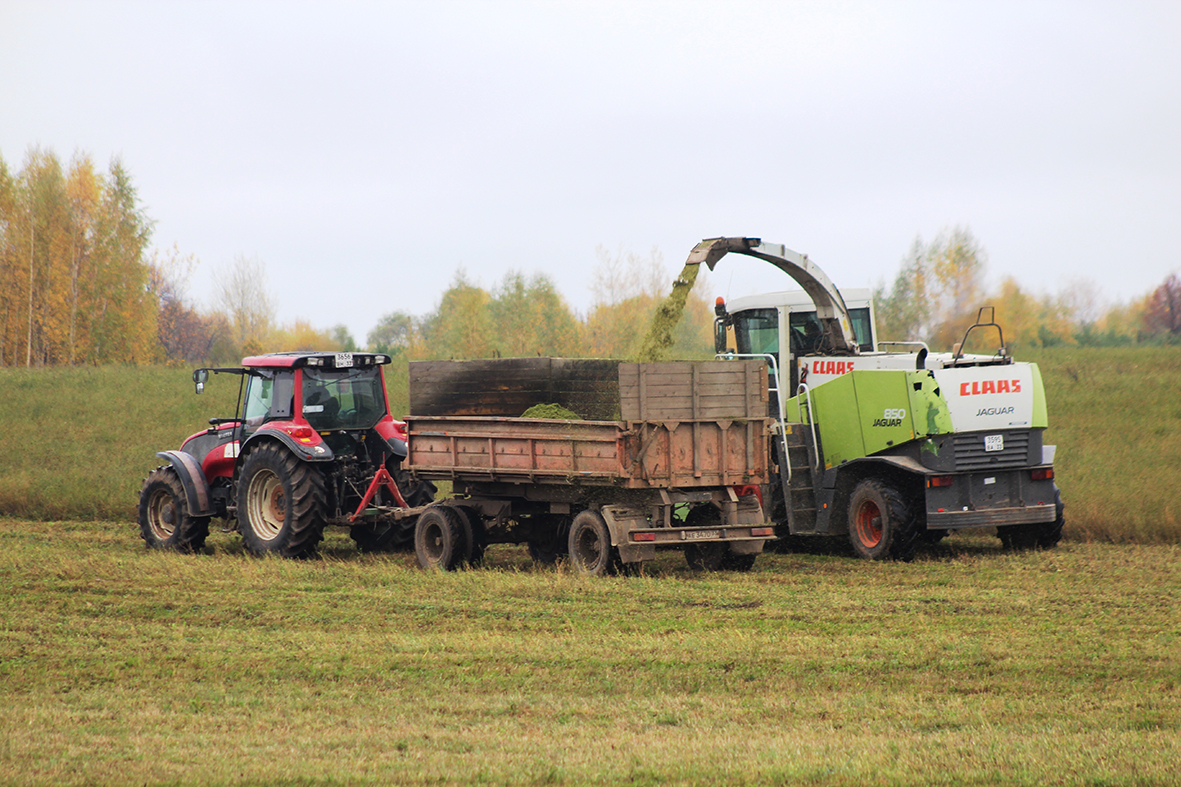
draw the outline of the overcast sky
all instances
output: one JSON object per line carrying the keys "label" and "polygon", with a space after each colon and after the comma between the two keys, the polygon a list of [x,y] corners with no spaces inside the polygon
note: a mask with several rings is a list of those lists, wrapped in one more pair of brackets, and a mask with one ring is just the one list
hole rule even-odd
{"label": "overcast sky", "polygon": [[[1112,301],[1142,296],[1181,266],[1181,2],[1160,3],[436,2],[426,3],[0,1],[0,156],[16,171],[35,144],[67,161],[80,150],[105,171],[111,156],[121,156],[155,225],[154,242],[200,259],[190,295],[211,306],[213,277],[239,254],[263,259],[283,323],[302,316],[323,329],[344,322],[360,342],[385,312],[430,312],[459,268],[490,289],[510,270],[548,273],[579,313],[589,309],[597,245],[644,255],[656,247],[674,274],[698,239],[722,235],[758,236],[810,255],[840,287],[866,286],[892,278],[912,240],[967,225],[987,251],[990,283],[1010,274],[1034,291],[1056,291],[1079,276],[1094,280]],[[710,279],[710,293],[735,297],[791,284],[763,263],[730,255]]]}

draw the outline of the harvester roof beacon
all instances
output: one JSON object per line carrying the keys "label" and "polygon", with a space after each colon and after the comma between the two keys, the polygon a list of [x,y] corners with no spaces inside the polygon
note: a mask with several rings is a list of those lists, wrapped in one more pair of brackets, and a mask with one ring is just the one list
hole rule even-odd
{"label": "harvester roof beacon", "polygon": [[[910,558],[919,540],[937,541],[955,529],[995,527],[1005,547],[1053,547],[1061,537],[1064,507],[1053,479],[1054,446],[1042,445],[1048,421],[1044,391],[1037,364],[1017,362],[1010,356],[991,307],[981,308],[963,340],[950,352],[933,352],[921,341],[882,341],[877,337],[871,293],[860,289],[848,302],[820,269],[805,256],[757,238],[705,239],[694,248],[688,260],[713,267],[729,252],[763,259],[790,275],[804,290],[763,294],[716,303],[715,346],[720,358],[764,358],[771,368],[769,383],[778,411],[772,448],[779,481],[767,490],[779,536],[847,534],[855,550],[864,558]],[[992,354],[965,354],[968,338],[995,331],[1000,347]]]}

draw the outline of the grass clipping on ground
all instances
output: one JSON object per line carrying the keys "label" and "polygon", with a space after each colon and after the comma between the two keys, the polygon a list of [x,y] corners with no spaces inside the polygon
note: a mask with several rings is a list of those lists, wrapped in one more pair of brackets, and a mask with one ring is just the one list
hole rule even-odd
{"label": "grass clipping on ground", "polygon": [[657,308],[648,331],[635,360],[642,363],[663,361],[674,342],[673,335],[681,319],[688,296],[692,289],[698,275],[700,265],[695,263],[685,265],[680,275],[673,283],[672,291]]}

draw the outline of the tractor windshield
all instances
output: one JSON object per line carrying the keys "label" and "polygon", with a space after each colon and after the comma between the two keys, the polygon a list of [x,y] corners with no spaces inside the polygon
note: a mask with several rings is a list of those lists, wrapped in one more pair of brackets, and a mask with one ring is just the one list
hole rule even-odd
{"label": "tractor windshield", "polygon": [[386,413],[386,405],[379,367],[336,369],[321,369],[304,367],[302,378],[302,413],[309,425],[318,430],[347,429],[366,429],[375,425]]}

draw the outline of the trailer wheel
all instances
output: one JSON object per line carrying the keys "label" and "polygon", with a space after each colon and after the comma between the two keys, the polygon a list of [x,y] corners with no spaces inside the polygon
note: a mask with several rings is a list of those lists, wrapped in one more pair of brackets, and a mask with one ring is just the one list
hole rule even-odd
{"label": "trailer wheel", "polygon": [[305,557],[312,553],[322,537],[322,532],[326,523],[327,499],[323,477],[318,470],[277,445],[263,445],[251,452],[243,464],[238,487],[238,526],[247,550],[257,555],[271,553],[291,558]]}
{"label": "trailer wheel", "polygon": [[470,507],[453,505],[446,506],[456,517],[460,525],[460,531],[462,542],[458,551],[457,565],[479,565],[483,560],[485,548],[485,534],[482,520],[478,512]]}
{"label": "trailer wheel", "polygon": [[757,554],[740,555],[729,552],[726,556],[722,567],[726,570],[740,572],[748,572],[752,570],[757,558]]}
{"label": "trailer wheel", "polygon": [[611,572],[615,564],[608,528],[602,516],[597,511],[585,510],[576,515],[571,525],[568,540],[568,548],[571,566],[577,573],[594,576],[603,576]]}
{"label": "trailer wheel", "polygon": [[169,550],[188,553],[201,550],[208,534],[209,517],[190,517],[187,500],[181,480],[172,467],[160,467],[150,473],[141,491],[138,513],[138,520],[143,538],[147,546],[154,549]]}
{"label": "trailer wheel", "polygon": [[862,558],[873,560],[887,559],[906,560],[912,559],[918,535],[917,524],[905,497],[892,485],[882,480],[871,478],[862,480],[855,488],[849,500],[848,513],[848,524],[850,540],[855,551]]}
{"label": "trailer wheel", "polygon": [[689,568],[695,571],[708,571],[712,572],[722,570],[725,566],[727,555],[727,545],[722,542],[709,542],[700,544],[694,543],[687,543],[683,550],[684,556]]}
{"label": "trailer wheel", "polygon": [[430,569],[453,570],[459,563],[462,555],[464,534],[462,524],[457,513],[446,506],[439,505],[430,507],[418,517],[415,532],[415,550],[420,565],[424,568]]}

